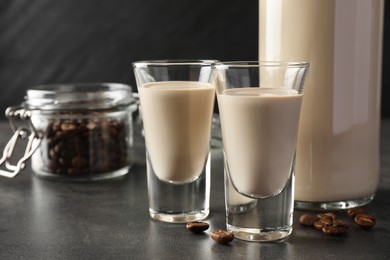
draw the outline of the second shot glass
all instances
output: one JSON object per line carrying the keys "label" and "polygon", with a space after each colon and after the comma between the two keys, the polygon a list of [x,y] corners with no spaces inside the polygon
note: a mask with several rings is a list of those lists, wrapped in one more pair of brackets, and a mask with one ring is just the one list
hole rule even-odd
{"label": "second shot glass", "polygon": [[301,62],[232,62],[230,63],[219,63],[213,66],[216,81],[225,163],[225,193],[227,230],[233,232],[238,239],[253,241],[273,241],[285,239],[292,232],[294,197],[294,172],[295,154],[301,106],[303,97],[303,81],[308,64]]}

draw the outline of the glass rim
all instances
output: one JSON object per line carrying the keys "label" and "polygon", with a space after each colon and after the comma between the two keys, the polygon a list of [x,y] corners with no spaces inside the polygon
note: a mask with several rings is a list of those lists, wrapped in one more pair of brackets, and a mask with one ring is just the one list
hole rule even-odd
{"label": "glass rim", "polygon": [[126,84],[120,83],[96,82],[89,83],[69,83],[49,84],[37,85],[27,89],[23,104],[24,106],[30,109],[48,110],[79,109],[93,110],[96,109],[107,109],[111,107],[131,104],[135,102],[132,92],[131,86]]}
{"label": "glass rim", "polygon": [[118,90],[123,89],[128,90],[132,88],[128,85],[123,83],[107,82],[83,82],[77,83],[64,83],[44,84],[36,85],[29,88],[26,92],[55,93],[65,93],[84,92],[82,93],[89,92],[101,91]]}
{"label": "glass rim", "polygon": [[193,65],[197,65],[210,66],[215,63],[219,63],[220,61],[219,60],[207,59],[170,59],[172,60],[166,59],[168,60],[145,60],[132,62],[133,69],[134,68],[141,68],[153,66],[157,67],[158,66],[178,66]]}
{"label": "glass rim", "polygon": [[217,69],[238,68],[248,68],[267,67],[287,67],[291,68],[295,67],[302,68],[309,67],[309,63],[304,61],[228,61],[226,62],[217,62],[212,64],[212,67]]}

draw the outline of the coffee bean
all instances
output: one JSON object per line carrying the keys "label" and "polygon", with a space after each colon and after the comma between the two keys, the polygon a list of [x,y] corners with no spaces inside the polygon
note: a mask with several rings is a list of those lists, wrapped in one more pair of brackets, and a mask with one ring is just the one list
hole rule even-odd
{"label": "coffee bean", "polygon": [[316,215],[312,214],[304,214],[300,216],[299,221],[302,225],[309,226],[314,226],[314,224],[318,219],[318,217]]}
{"label": "coffee bean", "polygon": [[76,168],[82,168],[86,166],[87,164],[87,160],[84,158],[80,156],[79,156],[72,158],[72,166]]}
{"label": "coffee bean", "polygon": [[110,136],[112,137],[116,137],[118,133],[117,127],[112,126],[111,128],[110,126]]}
{"label": "coffee bean", "polygon": [[60,153],[63,149],[64,146],[62,142],[58,143],[58,144],[54,146],[54,150],[56,153]]}
{"label": "coffee bean", "polygon": [[357,214],[354,219],[356,224],[361,228],[365,229],[369,229],[375,226],[376,222],[376,218],[370,215],[364,214]]}
{"label": "coffee bean", "polygon": [[347,210],[347,213],[350,218],[353,219],[359,214],[364,214],[364,212],[365,212],[363,208],[359,207],[357,208],[352,208]]}
{"label": "coffee bean", "polygon": [[71,154],[66,150],[64,150],[60,152],[60,157],[66,159],[64,160],[69,160],[71,158]]}
{"label": "coffee bean", "polygon": [[196,222],[190,222],[186,224],[186,228],[190,231],[196,233],[200,233],[208,229],[209,228],[209,224],[205,222],[200,222],[194,221]]}
{"label": "coffee bean", "polygon": [[234,234],[231,232],[224,230],[214,230],[209,234],[211,234],[211,238],[215,241],[220,244],[226,244],[230,242],[234,239]]}
{"label": "coffee bean", "polygon": [[332,224],[335,226],[343,226],[347,228],[349,228],[349,225],[342,220],[338,219],[334,219]]}
{"label": "coffee bean", "polygon": [[324,218],[322,219],[317,220],[319,221],[314,222],[313,226],[317,229],[320,230],[325,226],[327,225],[331,225],[333,222],[334,221],[330,218]]}
{"label": "coffee bean", "polygon": [[331,236],[336,236],[344,234],[347,230],[349,226],[341,222],[337,223],[335,223],[328,225],[324,225],[322,228],[323,233],[324,233]]}
{"label": "coffee bean", "polygon": [[93,122],[88,122],[86,126],[87,129],[92,130],[93,130],[97,127],[95,123]]}
{"label": "coffee bean", "polygon": [[56,168],[55,171],[55,173],[63,175],[67,173],[66,170],[66,168]]}
{"label": "coffee bean", "polygon": [[49,158],[55,161],[56,160],[57,160],[58,155],[55,151],[54,149],[50,149],[49,152]]}
{"label": "coffee bean", "polygon": [[61,127],[61,122],[59,121],[54,121],[56,122],[52,122],[51,126],[53,131],[55,132],[60,131]]}
{"label": "coffee bean", "polygon": [[68,161],[67,160],[63,158],[59,158],[58,160],[59,164],[63,166],[67,166],[68,165]]}
{"label": "coffee bean", "polygon": [[322,230],[322,229],[324,225],[325,224],[320,221],[316,221],[316,223],[315,221],[313,225],[316,229],[321,230]]}
{"label": "coffee bean", "polygon": [[57,131],[54,138],[55,138],[55,141],[62,140],[63,140],[64,134],[65,136],[64,132],[60,131]]}
{"label": "coffee bean", "polygon": [[70,176],[74,176],[79,174],[79,171],[78,170],[73,168],[69,168],[67,171],[67,174]]}
{"label": "coffee bean", "polygon": [[61,130],[64,131],[70,131],[76,129],[76,125],[72,123],[62,123],[61,126]]}
{"label": "coffee bean", "polygon": [[336,214],[331,212],[326,212],[328,213],[322,213],[317,215],[318,218],[323,219],[332,219],[332,220],[336,218]]}

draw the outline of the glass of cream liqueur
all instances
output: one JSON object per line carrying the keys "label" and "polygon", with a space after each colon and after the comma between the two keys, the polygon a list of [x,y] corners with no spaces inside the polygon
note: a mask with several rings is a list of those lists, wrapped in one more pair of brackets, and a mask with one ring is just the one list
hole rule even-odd
{"label": "glass of cream liqueur", "polygon": [[150,217],[162,221],[176,223],[200,220],[208,216],[209,212],[210,180],[210,147],[212,118],[215,96],[215,89],[212,83],[211,60],[200,60],[188,61],[173,60],[169,61],[144,61],[133,63],[140,100],[143,122],[146,148],[147,172]]}
{"label": "glass of cream liqueur", "polygon": [[301,106],[303,98],[303,82],[308,64],[304,62],[227,62],[213,65],[220,117],[224,153],[225,177],[225,192],[227,229],[234,233],[235,237],[243,240],[260,242],[281,240],[289,236],[292,231],[294,196],[293,192],[295,155]]}

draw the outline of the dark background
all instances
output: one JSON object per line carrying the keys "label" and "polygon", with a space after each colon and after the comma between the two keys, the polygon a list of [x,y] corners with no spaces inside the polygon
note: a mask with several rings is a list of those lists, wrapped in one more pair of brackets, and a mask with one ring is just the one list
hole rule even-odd
{"label": "dark background", "polygon": [[[132,85],[135,91],[135,82],[130,63],[138,60],[157,59],[218,59],[223,61],[230,60],[258,60],[258,0],[193,0],[189,1],[177,0],[116,0],[112,1],[96,0],[0,0],[0,119],[4,118],[4,111],[7,106],[20,104],[27,88],[39,84],[82,82],[119,82]],[[390,117],[390,105],[386,101],[390,95],[388,87],[390,70],[389,62],[390,4],[385,6],[385,31],[383,55],[382,106],[382,117]]]}

